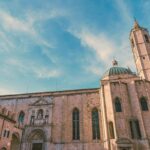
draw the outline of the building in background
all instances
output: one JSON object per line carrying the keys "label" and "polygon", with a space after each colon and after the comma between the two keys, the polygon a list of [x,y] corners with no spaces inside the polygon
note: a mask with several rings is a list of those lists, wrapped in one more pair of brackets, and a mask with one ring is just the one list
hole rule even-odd
{"label": "building in background", "polygon": [[117,61],[113,59],[113,66],[106,71],[101,79],[100,88],[63,91],[31,93],[12,95],[8,95],[0,96],[0,105],[15,114],[15,117],[10,116],[9,113],[4,115],[4,111],[0,117],[2,126],[0,126],[1,137],[0,142],[0,150],[149,150],[150,148],[150,37],[147,29],[141,27],[136,20],[134,26],[130,33],[130,39],[135,62],[138,74],[133,73],[129,68],[120,67]]}
{"label": "building in background", "polygon": [[20,143],[19,139],[21,138],[22,134],[22,129],[16,126],[15,115],[15,113],[13,113],[5,108],[6,107],[0,107],[0,145],[2,150],[7,150],[7,146],[8,147],[12,149],[19,149],[20,147],[19,148]]}

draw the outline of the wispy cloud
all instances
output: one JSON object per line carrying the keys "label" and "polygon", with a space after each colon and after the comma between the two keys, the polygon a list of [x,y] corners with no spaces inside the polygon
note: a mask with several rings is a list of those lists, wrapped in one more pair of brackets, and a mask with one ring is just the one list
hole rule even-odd
{"label": "wispy cloud", "polygon": [[[36,29],[35,22],[41,19],[41,17],[37,18],[37,15],[35,18],[28,15],[26,17],[28,16],[30,18],[21,18],[23,19],[17,18],[18,17],[12,15],[8,12],[6,11],[2,11],[1,9],[0,14],[0,18],[2,23],[3,31],[2,28],[0,32],[3,36],[4,41],[8,43],[8,39],[11,44],[12,45],[8,44],[10,45],[5,44],[6,48],[3,49],[18,49],[16,48],[18,47],[14,48],[15,45],[16,47],[16,43],[14,43],[13,38],[14,35],[16,36],[21,33],[23,38],[24,35],[26,35],[31,39],[37,44],[43,46],[41,45],[48,47],[53,47],[52,44],[53,43],[50,43],[42,37],[40,35],[38,29]],[[8,33],[10,32],[11,34],[9,36],[5,33],[7,32]],[[11,41],[10,36],[12,36],[12,40]],[[13,35],[12,33],[16,33]],[[9,46],[13,46],[13,47],[9,47]]]}
{"label": "wispy cloud", "polygon": [[120,14],[123,20],[127,23],[132,23],[134,15],[133,17],[132,15],[129,7],[124,0],[115,0],[118,7],[117,7],[119,11],[120,12],[122,12]]}
{"label": "wispy cloud", "polygon": [[14,43],[11,41],[10,37],[7,36],[4,31],[0,31],[0,35],[1,39],[0,44],[0,51],[10,52],[9,51],[11,50],[9,49],[14,49],[16,47]]}
{"label": "wispy cloud", "polygon": [[12,30],[19,31],[31,34],[31,35],[35,35],[36,33],[36,32],[32,26],[33,25],[28,22],[23,20],[21,20],[13,16],[6,12],[2,11],[0,11],[0,18],[3,25],[3,29],[4,28],[8,30]]}
{"label": "wispy cloud", "polygon": [[[10,60],[6,60],[6,62],[8,65],[13,67],[13,69],[14,67],[16,71],[18,71],[22,74],[29,74],[29,73],[34,75],[37,78],[47,79],[52,78],[57,78],[61,76],[62,75],[62,71],[57,68],[56,69],[54,68],[50,68],[50,67],[39,64],[36,64],[31,61],[29,62],[21,60],[15,59],[8,59]],[[9,71],[8,72],[11,74]]]}
{"label": "wispy cloud", "polygon": [[83,29],[83,30],[79,32],[75,32],[71,30],[68,32],[70,32],[75,35],[79,40],[80,38],[81,44],[85,47],[86,47],[95,54],[95,55],[97,59],[96,59],[97,61],[106,63],[111,60],[109,59],[111,58],[113,53],[115,52],[116,48],[115,42],[110,38],[108,38],[105,34],[101,33],[96,33],[96,34],[89,30],[85,29]]}
{"label": "wispy cloud", "polygon": [[42,67],[44,68],[37,68],[39,69],[35,68],[33,70],[34,74],[35,73],[38,78],[44,78],[42,79],[51,78],[56,78],[61,76],[63,74],[58,70],[53,70],[55,69],[51,70],[53,69],[49,69]]}
{"label": "wispy cloud", "polygon": [[94,53],[95,51],[96,56],[98,56],[99,60],[106,62],[108,62],[110,59],[111,54],[115,51],[116,48],[114,43],[108,38],[104,35],[103,34],[99,34],[95,35],[89,32],[84,31],[80,33],[79,36],[83,45],[89,47],[91,51],[92,49]]}

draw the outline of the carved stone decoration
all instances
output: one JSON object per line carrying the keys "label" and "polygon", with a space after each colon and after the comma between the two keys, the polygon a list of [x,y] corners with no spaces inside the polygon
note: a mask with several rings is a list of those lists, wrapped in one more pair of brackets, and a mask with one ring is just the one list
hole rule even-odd
{"label": "carved stone decoration", "polygon": [[37,98],[39,99],[35,102],[29,105],[31,106],[35,106],[48,105],[52,105],[53,103],[53,97],[48,98],[40,97],[41,98]]}

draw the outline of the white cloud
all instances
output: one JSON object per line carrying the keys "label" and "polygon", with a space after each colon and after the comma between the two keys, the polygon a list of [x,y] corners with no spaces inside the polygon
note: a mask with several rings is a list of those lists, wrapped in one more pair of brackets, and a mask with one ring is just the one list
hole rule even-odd
{"label": "white cloud", "polygon": [[12,30],[25,32],[31,34],[31,35],[35,35],[36,33],[32,26],[32,24],[30,24],[26,21],[24,20],[20,20],[17,18],[13,16],[6,12],[2,11],[0,11],[0,18],[4,28],[9,29],[7,30]]}
{"label": "white cloud", "polygon": [[90,32],[90,30],[84,30],[84,29],[80,32],[76,32],[72,30],[69,30],[69,32],[70,32],[79,39],[80,39],[82,45],[85,47],[89,48],[89,50],[91,50],[95,55],[97,59],[98,60],[94,60],[97,61],[107,63],[109,62],[107,61],[111,61],[109,60],[113,58],[111,58],[113,53],[116,51],[116,45],[114,41],[109,38],[105,35],[101,33],[93,34],[95,33]]}
{"label": "white cloud", "polygon": [[113,54],[116,49],[114,42],[112,41],[104,35],[103,34],[99,34],[95,35],[89,32],[81,32],[80,37],[81,41],[83,45],[88,47],[95,52],[96,56],[98,56],[100,60],[105,61],[103,62],[108,62],[110,59],[112,52]]}

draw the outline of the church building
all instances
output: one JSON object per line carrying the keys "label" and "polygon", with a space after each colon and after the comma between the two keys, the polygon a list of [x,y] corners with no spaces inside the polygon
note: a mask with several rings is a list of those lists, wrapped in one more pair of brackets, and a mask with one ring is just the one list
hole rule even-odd
{"label": "church building", "polygon": [[135,63],[137,70],[137,74],[133,72],[130,68],[121,67],[116,60],[113,60],[112,65],[104,74],[101,78],[99,88],[74,90],[47,92],[27,93],[23,94],[7,95],[0,96],[0,150],[150,150],[150,36],[148,30],[140,26],[136,20],[130,34],[130,41]]}

